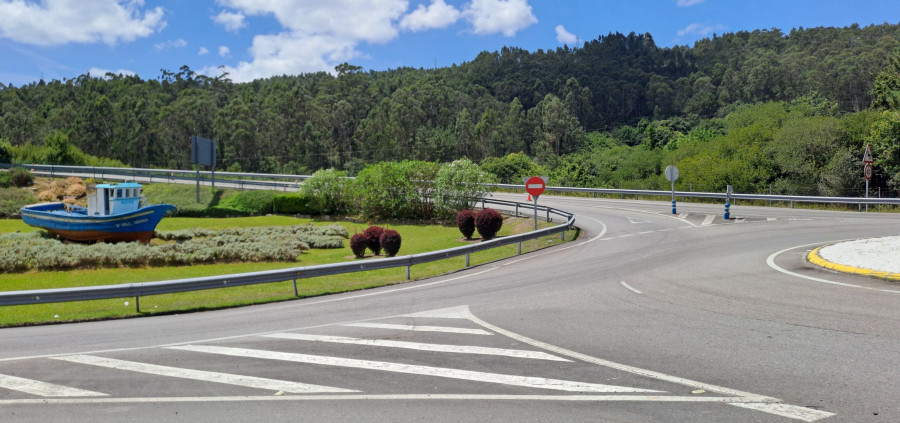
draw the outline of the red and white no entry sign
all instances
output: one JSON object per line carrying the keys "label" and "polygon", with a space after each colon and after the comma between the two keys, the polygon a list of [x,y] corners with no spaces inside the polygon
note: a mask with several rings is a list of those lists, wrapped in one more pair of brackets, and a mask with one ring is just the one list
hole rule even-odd
{"label": "red and white no entry sign", "polygon": [[864,176],[866,180],[871,180],[873,173],[873,169],[871,164],[870,163],[866,163],[864,169]]}
{"label": "red and white no entry sign", "polygon": [[525,183],[526,187],[526,191],[531,195],[535,197],[540,196],[544,192],[545,188],[545,183],[543,179],[539,177],[531,177]]}

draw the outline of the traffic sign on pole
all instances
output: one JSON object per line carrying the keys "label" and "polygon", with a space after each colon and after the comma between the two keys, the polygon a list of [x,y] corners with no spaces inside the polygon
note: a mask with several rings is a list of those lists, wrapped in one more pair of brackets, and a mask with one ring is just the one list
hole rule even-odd
{"label": "traffic sign on pole", "polygon": [[873,168],[871,163],[866,163],[864,169],[864,175],[866,180],[871,180],[873,173]]}
{"label": "traffic sign on pole", "polygon": [[666,167],[664,172],[666,179],[671,182],[672,198],[672,215],[676,214],[676,210],[675,189],[674,185],[679,176],[679,172],[676,166],[670,165]]}
{"label": "traffic sign on pole", "polygon": [[863,163],[869,164],[874,162],[871,149],[871,144],[867,144],[863,159]]}
{"label": "traffic sign on pole", "polygon": [[540,177],[534,177],[528,178],[525,183],[526,187],[526,190],[531,196],[536,197],[540,196],[545,190],[546,184],[544,180]]}

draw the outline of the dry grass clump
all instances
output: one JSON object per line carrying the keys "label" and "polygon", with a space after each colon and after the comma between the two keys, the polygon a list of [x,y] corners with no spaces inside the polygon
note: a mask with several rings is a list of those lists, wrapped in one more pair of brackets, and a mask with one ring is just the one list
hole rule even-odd
{"label": "dry grass clump", "polygon": [[65,196],[69,196],[78,198],[83,196],[86,194],[87,190],[84,185],[75,183],[67,186],[65,190]]}
{"label": "dry grass clump", "polygon": [[85,185],[84,181],[80,178],[75,176],[69,176],[71,177],[67,177],[64,181],[65,186],[68,187],[74,185],[80,185],[84,186]]}

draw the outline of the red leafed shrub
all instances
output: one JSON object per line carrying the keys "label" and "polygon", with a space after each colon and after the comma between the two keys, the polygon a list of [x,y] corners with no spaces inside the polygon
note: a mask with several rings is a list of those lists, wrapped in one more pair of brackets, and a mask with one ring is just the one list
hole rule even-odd
{"label": "red leafed shrub", "polygon": [[458,212],[456,218],[456,223],[458,228],[465,237],[467,239],[471,239],[472,235],[475,230],[475,213],[470,210],[463,210]]}
{"label": "red leafed shrub", "polygon": [[385,253],[388,257],[392,257],[396,255],[399,250],[401,246],[401,236],[397,231],[389,229],[385,229],[382,234],[380,240],[380,244],[384,249]]}
{"label": "red leafed shrub", "polygon": [[366,249],[368,246],[368,242],[366,236],[363,234],[354,234],[350,240],[350,247],[354,254],[358,258],[364,258]]}
{"label": "red leafed shrub", "polygon": [[382,246],[380,242],[381,236],[384,230],[384,229],[378,226],[369,226],[363,233],[367,240],[367,246],[375,255],[379,255],[381,252]]}
{"label": "red leafed shrub", "polygon": [[475,227],[484,240],[492,239],[501,228],[503,223],[502,215],[494,209],[486,208],[477,213],[475,220]]}

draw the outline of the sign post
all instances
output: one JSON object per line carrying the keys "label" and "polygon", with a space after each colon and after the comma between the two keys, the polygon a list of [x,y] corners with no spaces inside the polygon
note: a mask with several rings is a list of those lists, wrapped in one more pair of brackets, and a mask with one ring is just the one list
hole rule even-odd
{"label": "sign post", "polygon": [[523,178],[527,192],[532,196],[534,203],[534,230],[538,230],[537,221],[538,217],[537,206],[538,197],[544,192],[546,185],[547,177],[535,177],[537,176],[529,178]]}
{"label": "sign post", "polygon": [[[871,144],[867,144],[863,159],[864,166],[865,188],[865,198],[868,199],[869,185],[869,181],[871,180],[873,173],[872,163],[874,162],[871,150]],[[866,205],[866,212],[868,212],[868,202]]]}
{"label": "sign post", "polygon": [[211,168],[211,183],[213,191],[214,189],[214,172],[216,164],[216,145],[215,141],[195,136],[191,136],[191,162],[196,165],[196,176],[197,202],[200,203],[199,186],[199,165],[205,165]]}
{"label": "sign post", "polygon": [[668,165],[665,170],[665,178],[671,182],[672,200],[672,215],[676,214],[676,207],[675,192],[674,185],[679,176],[679,172],[677,168],[673,165]]}
{"label": "sign post", "polygon": [[730,218],[730,209],[731,197],[733,193],[733,188],[731,185],[727,185],[726,190],[726,201],[725,206],[724,219],[727,220]]}

